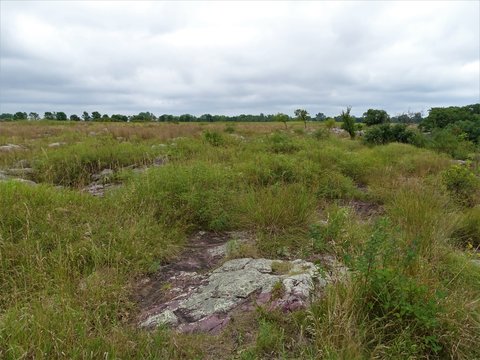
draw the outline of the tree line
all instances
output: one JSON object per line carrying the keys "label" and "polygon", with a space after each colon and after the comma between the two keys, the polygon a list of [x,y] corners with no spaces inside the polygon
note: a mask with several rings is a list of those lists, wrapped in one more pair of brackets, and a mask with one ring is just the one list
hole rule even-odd
{"label": "tree line", "polygon": [[[110,115],[101,113],[97,111],[90,112],[84,111],[81,115],[73,114],[69,116],[64,112],[45,112],[42,117],[39,113],[34,112],[26,113],[27,112],[5,113],[0,114],[0,121],[22,121],[27,120],[36,121],[40,120],[69,121],[120,122],[269,122],[278,121],[285,122],[296,120],[304,122],[311,121],[324,121],[328,119],[333,119],[336,121],[342,121],[342,114],[332,117],[327,117],[324,113],[320,112],[312,116],[304,109],[296,109],[293,116],[284,113],[270,114],[244,114],[232,116],[204,114],[200,116],[188,114],[179,115],[165,114],[157,116],[150,112],[141,112],[135,115],[114,114]],[[379,122],[379,123],[388,121],[406,123],[420,123],[423,119],[421,113],[406,113],[391,117],[384,110],[370,109],[360,117],[351,116],[356,123],[364,122],[368,124]]]}

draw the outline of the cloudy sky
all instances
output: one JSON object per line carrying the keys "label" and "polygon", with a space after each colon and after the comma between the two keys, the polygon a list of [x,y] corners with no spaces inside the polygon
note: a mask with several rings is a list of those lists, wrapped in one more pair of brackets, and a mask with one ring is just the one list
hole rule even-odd
{"label": "cloudy sky", "polygon": [[312,114],[319,112],[334,116],[350,104],[354,114],[359,115],[369,108],[384,108],[392,115],[408,111],[425,111],[434,106],[464,105],[480,102],[480,1],[423,2],[393,2],[389,1],[351,2],[192,2],[7,1],[1,0],[0,72],[0,112],[63,111],[68,114],[94,111],[131,114],[146,110],[155,113],[191,114],[292,113],[297,108],[305,108]]}

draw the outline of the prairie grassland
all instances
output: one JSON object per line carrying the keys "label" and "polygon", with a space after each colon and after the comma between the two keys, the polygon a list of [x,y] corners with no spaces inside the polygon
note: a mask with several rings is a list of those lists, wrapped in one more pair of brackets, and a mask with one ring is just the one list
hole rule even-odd
{"label": "prairie grassland", "polygon": [[[448,156],[402,144],[367,147],[362,143],[317,130],[323,125],[290,124],[287,131],[281,123],[251,124],[218,124],[14,123],[0,125],[0,145],[10,143],[21,145],[23,149],[0,153],[0,168],[13,168],[21,160],[33,169],[28,176],[41,184],[33,186],[15,181],[0,181],[0,358],[138,359],[288,359],[441,358],[469,359],[480,358],[478,339],[480,335],[480,268],[475,250],[479,242],[478,187],[471,187],[474,206],[460,205],[445,184],[445,171],[452,166]],[[254,313],[238,317],[219,335],[179,334],[165,328],[150,332],[137,328],[134,319],[138,310],[132,296],[134,282],[140,275],[154,271],[180,253],[189,236],[199,230],[210,231],[247,230],[256,233],[257,243],[248,253],[283,260],[329,253],[350,268],[350,275],[343,281],[334,284],[307,309],[285,315],[259,307]],[[78,191],[96,173],[107,168],[115,171],[113,181],[123,184],[99,199]],[[138,174],[128,165],[149,166],[160,157],[166,163]],[[356,202],[376,211],[361,214],[355,206]],[[47,146],[55,142],[65,143],[55,147]]]}

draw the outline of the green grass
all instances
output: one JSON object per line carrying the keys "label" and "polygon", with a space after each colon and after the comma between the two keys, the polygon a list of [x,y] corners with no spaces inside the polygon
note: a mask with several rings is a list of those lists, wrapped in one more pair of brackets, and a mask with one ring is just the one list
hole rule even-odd
{"label": "green grass", "polygon": [[[474,263],[479,236],[478,203],[459,204],[444,182],[445,171],[451,167],[449,157],[401,143],[367,148],[361,141],[336,137],[316,128],[298,131],[304,124],[289,124],[289,130],[283,130],[283,124],[237,124],[233,131],[224,124],[167,125],[97,124],[91,126],[19,123],[7,127],[1,142],[22,144],[24,151],[0,154],[0,166],[6,168],[26,158],[35,169],[34,178],[43,184],[33,187],[13,181],[0,181],[0,358],[11,359],[93,358],[250,359],[286,358],[299,359],[433,358],[480,359],[477,341],[480,327],[480,267]],[[198,230],[211,231],[246,230],[256,234],[257,242],[248,245],[230,244],[230,256],[271,257],[281,260],[330,254],[347,265],[351,272],[344,280],[331,284],[309,308],[288,315],[260,308],[255,313],[238,316],[221,335],[182,335],[166,329],[149,332],[137,328],[135,320],[138,309],[133,297],[135,281],[180,253],[190,235]],[[115,181],[123,185],[99,199],[79,192],[78,188],[90,182],[91,175],[107,167],[116,170]],[[366,218],[347,205],[350,200],[359,200],[384,209],[381,217]],[[138,174],[125,168],[132,164],[149,166],[157,156],[168,158],[167,164]],[[68,144],[58,148],[48,148],[49,143],[62,141]],[[101,135],[88,135],[93,130]]]}

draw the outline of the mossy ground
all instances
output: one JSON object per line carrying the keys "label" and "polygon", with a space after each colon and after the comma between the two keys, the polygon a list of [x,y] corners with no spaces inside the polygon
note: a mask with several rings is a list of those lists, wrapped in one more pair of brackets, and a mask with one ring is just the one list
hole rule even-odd
{"label": "mossy ground", "polygon": [[[8,359],[31,358],[104,358],[201,359],[316,358],[337,359],[390,358],[479,358],[480,314],[480,266],[471,260],[478,255],[471,247],[478,246],[478,196],[473,193],[473,209],[458,203],[442,180],[451,162],[447,156],[401,143],[367,148],[362,142],[317,131],[322,125],[290,124],[287,131],[282,123],[250,124],[231,124],[71,124],[43,123],[0,124],[0,143],[22,144],[24,150],[0,154],[0,167],[7,168],[25,158],[34,170],[31,178],[42,183],[35,187],[12,181],[0,183],[0,357]],[[255,232],[258,241],[248,253],[280,260],[329,253],[351,268],[350,278],[329,288],[324,297],[307,309],[287,315],[258,309],[254,314],[237,316],[222,335],[181,335],[164,328],[151,332],[138,329],[134,321],[137,308],[132,296],[132,284],[141,274],[156,271],[160,265],[173,259],[181,250],[189,235],[198,230],[211,231],[244,230]],[[94,173],[105,168],[116,169],[115,181],[124,185],[98,199],[78,191]],[[168,160],[166,164],[139,174],[125,167],[134,164],[148,166],[157,156]],[[384,210],[366,217],[356,212],[351,201],[361,201]],[[58,148],[47,147],[51,142],[66,142]]]}

